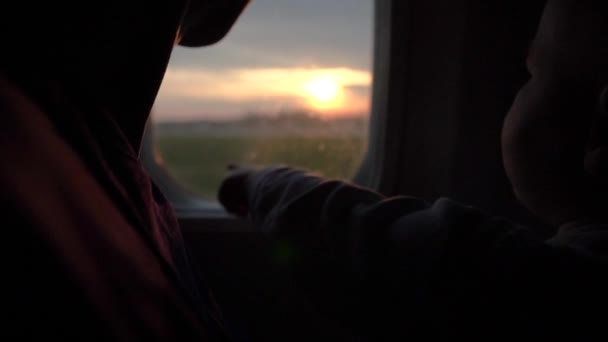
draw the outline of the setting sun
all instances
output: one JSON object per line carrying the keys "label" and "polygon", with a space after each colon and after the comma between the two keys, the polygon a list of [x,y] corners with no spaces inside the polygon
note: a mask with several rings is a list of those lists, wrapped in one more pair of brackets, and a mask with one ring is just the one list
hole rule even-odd
{"label": "setting sun", "polygon": [[[239,116],[247,112],[261,112],[273,114],[278,111],[293,108],[315,111],[327,118],[358,115],[369,111],[369,92],[372,82],[370,71],[342,68],[267,68],[233,69],[228,70],[218,69],[169,68],[165,76],[161,98],[156,105],[157,111],[181,117],[195,117],[201,114],[201,108],[204,108],[204,116],[222,119]],[[191,104],[186,107],[184,103]]]}
{"label": "setting sun", "polygon": [[340,94],[341,90],[341,85],[334,79],[326,77],[327,78],[321,78],[315,79],[311,81],[306,85],[306,89],[309,95],[315,100],[323,104],[327,104],[337,99]]}

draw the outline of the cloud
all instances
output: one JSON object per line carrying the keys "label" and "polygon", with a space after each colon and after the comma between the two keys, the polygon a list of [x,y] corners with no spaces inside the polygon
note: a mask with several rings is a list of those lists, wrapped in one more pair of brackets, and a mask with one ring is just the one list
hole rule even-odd
{"label": "cloud", "polygon": [[173,64],[183,66],[197,66],[202,64],[216,68],[230,68],[236,65],[243,67],[290,67],[301,66],[334,67],[347,66],[357,69],[369,69],[371,65],[373,44],[373,0],[255,0],[249,5],[226,38],[215,45],[199,49],[179,48],[175,50],[172,59]]}
{"label": "cloud", "polygon": [[[306,88],[312,81],[322,78],[330,78],[342,87],[344,93],[332,108],[323,108],[326,112],[341,113],[366,111],[369,104],[369,89],[371,85],[371,75],[368,71],[345,68],[253,68],[218,70],[203,68],[173,67],[167,71],[156,105],[158,115],[168,119],[172,116],[186,115],[190,117],[203,110],[208,115],[236,115],[251,111],[292,108],[315,107]],[[210,106],[205,107],[206,101]]]}
{"label": "cloud", "polygon": [[[369,109],[373,39],[373,0],[255,0],[248,7],[227,37],[216,45],[203,48],[176,48],[154,109],[156,117],[163,120],[179,120],[209,118],[220,119],[234,117],[250,112],[274,114],[279,111],[308,108],[320,111],[328,115],[367,113]],[[329,78],[340,85],[339,97],[329,102],[315,101],[308,86],[313,80]]]}

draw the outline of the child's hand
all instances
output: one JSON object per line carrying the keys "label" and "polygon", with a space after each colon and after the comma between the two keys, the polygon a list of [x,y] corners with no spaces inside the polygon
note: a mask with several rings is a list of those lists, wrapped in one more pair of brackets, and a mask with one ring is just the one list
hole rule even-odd
{"label": "child's hand", "polygon": [[223,181],[220,186],[218,194],[218,200],[228,212],[242,218],[248,217],[249,211],[249,189],[251,176],[255,171],[251,168],[244,167],[236,164],[232,164],[227,167],[230,173]]}

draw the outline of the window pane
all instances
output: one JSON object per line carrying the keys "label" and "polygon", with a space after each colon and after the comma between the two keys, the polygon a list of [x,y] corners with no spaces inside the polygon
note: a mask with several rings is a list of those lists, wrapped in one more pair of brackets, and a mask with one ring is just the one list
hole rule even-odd
{"label": "window pane", "polygon": [[264,165],[284,164],[308,168],[332,178],[348,179],[355,175],[366,149],[372,77],[371,73],[373,0],[254,0],[225,39],[216,45],[200,49],[176,48],[153,112],[156,146],[169,171],[179,182],[198,194],[213,198],[229,164]]}

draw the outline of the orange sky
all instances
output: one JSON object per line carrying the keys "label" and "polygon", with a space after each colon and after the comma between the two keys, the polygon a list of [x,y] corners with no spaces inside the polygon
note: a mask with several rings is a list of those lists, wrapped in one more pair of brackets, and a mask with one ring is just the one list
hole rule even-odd
{"label": "orange sky", "polygon": [[[252,112],[270,112],[274,110],[307,109],[317,112],[327,117],[363,114],[369,111],[369,91],[372,80],[369,72],[347,68],[260,68],[217,70],[197,68],[174,67],[168,69],[156,106],[156,112],[160,114],[171,112],[171,119],[197,119],[199,115],[208,118],[226,118]],[[188,108],[187,104],[196,102],[216,104],[215,106],[203,106],[206,112],[198,112],[193,108]],[[180,101],[183,105],[178,109]]]}
{"label": "orange sky", "polygon": [[177,47],[173,52],[170,65],[153,111],[155,119],[164,121],[205,120],[227,120],[254,113],[271,115],[293,111],[309,110],[326,117],[362,115],[369,115],[373,45],[373,0],[254,0],[246,9],[226,37],[217,44],[201,48]]}

